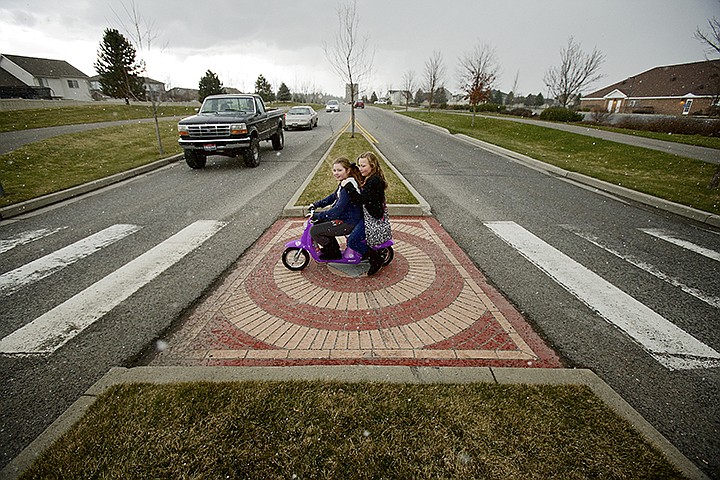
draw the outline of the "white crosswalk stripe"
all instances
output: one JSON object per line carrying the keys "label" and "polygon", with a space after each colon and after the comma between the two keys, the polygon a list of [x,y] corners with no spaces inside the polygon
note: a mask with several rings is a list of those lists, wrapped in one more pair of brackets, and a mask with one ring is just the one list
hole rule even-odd
{"label": "white crosswalk stripe", "polygon": [[720,353],[695,338],[640,302],[514,222],[486,222],[485,224],[490,230],[599,315],[622,330],[647,351],[655,359],[670,370],[705,368],[720,366]]}
{"label": "white crosswalk stripe", "polygon": [[635,258],[631,255],[623,254],[601,243],[599,239],[589,234],[577,231],[571,228],[569,229],[581,238],[646,272],[662,280],[675,287],[679,288],[684,292],[702,301],[715,308],[720,309],[720,297],[703,292],[697,288],[691,287],[670,275],[663,272],[654,266]]}
{"label": "white crosswalk stripe", "polygon": [[59,250],[4,274],[0,275],[0,295],[8,296],[24,286],[42,279],[62,269],[131,234],[139,230],[140,226],[119,224],[114,225]]}
{"label": "white crosswalk stripe", "polygon": [[205,242],[227,224],[216,221],[197,221],[182,230],[76,295],[0,340],[0,353],[26,355],[51,354],[133,294],[138,290]]}
{"label": "white crosswalk stripe", "polygon": [[25,232],[12,238],[8,239],[0,240],[0,254],[10,250],[16,247],[45,237],[53,234],[67,227],[59,227],[61,228],[49,229],[42,229]]}
{"label": "white crosswalk stripe", "polygon": [[699,254],[716,261],[720,261],[720,252],[719,252],[699,246],[691,242],[680,239],[660,229],[641,229],[643,232],[665,241],[676,245]]}

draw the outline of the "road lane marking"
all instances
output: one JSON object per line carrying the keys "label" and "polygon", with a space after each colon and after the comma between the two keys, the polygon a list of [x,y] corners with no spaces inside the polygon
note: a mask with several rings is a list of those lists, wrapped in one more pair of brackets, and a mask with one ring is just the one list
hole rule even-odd
{"label": "road lane marking", "polygon": [[680,239],[669,234],[665,233],[665,231],[661,229],[639,229],[643,232],[657,238],[681,247],[707,257],[716,261],[720,261],[720,253],[710,249],[705,248],[688,241]]}
{"label": "road lane marking", "polygon": [[0,296],[9,296],[24,286],[42,279],[58,271],[139,230],[141,227],[135,225],[120,224],[114,225],[43,257],[4,274],[0,275]]}
{"label": "road lane marking", "polygon": [[0,340],[0,354],[51,354],[134,293],[202,244],[227,224],[215,221],[197,221],[182,230],[76,295],[11,334]]}
{"label": "road lane marking", "polygon": [[696,288],[687,285],[659,270],[655,267],[629,255],[622,254],[609,247],[602,245],[598,239],[591,235],[575,231],[570,227],[568,227],[573,233],[596,246],[646,272],[658,278],[692,296],[715,308],[720,309],[720,297],[707,294]]}
{"label": "road lane marking", "polygon": [[485,225],[496,235],[515,249],[523,256],[594,311],[627,334],[661,364],[669,370],[705,368],[720,366],[720,353],[712,349],[604,279],[545,242],[514,222],[486,222]]}
{"label": "road lane marking", "polygon": [[60,227],[53,229],[47,229],[47,228],[25,232],[22,233],[14,237],[0,241],[0,254],[10,250],[16,247],[39,239],[53,234],[68,227]]}

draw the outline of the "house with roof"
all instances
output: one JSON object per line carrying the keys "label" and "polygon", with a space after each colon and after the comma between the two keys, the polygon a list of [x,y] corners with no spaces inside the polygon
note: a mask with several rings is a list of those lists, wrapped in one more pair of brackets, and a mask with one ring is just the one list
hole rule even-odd
{"label": "house with roof", "polygon": [[[164,83],[148,77],[142,77],[144,90],[147,98],[150,99],[150,97],[161,100],[165,100],[167,94]],[[90,88],[90,92],[93,98],[93,99],[100,100],[109,98],[102,93],[100,81],[100,75],[96,75],[88,78]]]}
{"label": "house with roof", "polygon": [[707,61],[657,67],[591,93],[581,98],[580,106],[581,110],[590,110],[594,107],[610,112],[625,113],[651,113],[675,115],[706,114],[720,106],[720,60],[709,60]]}
{"label": "house with roof", "polygon": [[[88,76],[65,61],[5,54],[0,54],[0,91],[4,87],[13,87],[18,91],[23,90],[21,84],[25,86],[24,91],[41,91],[45,88],[52,99],[91,100]],[[26,96],[18,95],[22,98],[29,98]]]}

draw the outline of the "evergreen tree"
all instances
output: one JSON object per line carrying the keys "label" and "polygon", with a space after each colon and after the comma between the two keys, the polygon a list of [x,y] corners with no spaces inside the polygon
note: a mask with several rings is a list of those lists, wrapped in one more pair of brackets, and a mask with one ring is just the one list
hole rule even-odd
{"label": "evergreen tree", "polygon": [[542,93],[539,93],[536,98],[536,106],[540,106],[544,105],[545,101],[544,97],[543,97]]}
{"label": "evergreen tree", "polygon": [[427,96],[423,91],[422,89],[418,89],[416,93],[414,98],[414,102],[419,105],[423,103],[423,102],[427,100]]}
{"label": "evergreen tree", "polygon": [[261,96],[261,97],[265,103],[271,102],[276,98],[272,90],[270,83],[266,80],[262,74],[258,76],[255,85],[255,93]]}
{"label": "evergreen tree", "polygon": [[440,86],[440,87],[436,89],[433,100],[433,102],[439,105],[446,105],[448,101],[448,97],[447,92],[443,86]]}
{"label": "evergreen tree", "polygon": [[219,94],[224,93],[223,85],[216,74],[209,70],[205,73],[205,76],[200,79],[199,84],[199,101],[203,102],[206,97],[210,95]]}
{"label": "evergreen tree", "polygon": [[278,90],[277,97],[278,101],[285,102],[289,101],[292,99],[292,95],[289,89],[284,82],[282,82]]}
{"label": "evergreen tree", "polygon": [[97,59],[94,66],[100,77],[101,92],[113,98],[124,98],[127,105],[130,99],[144,99],[143,80],[140,75],[143,64],[136,62],[136,50],[117,29],[106,29],[98,53]]}
{"label": "evergreen tree", "polygon": [[375,91],[373,91],[370,98],[370,103],[373,103],[377,101],[378,99],[378,98]]}

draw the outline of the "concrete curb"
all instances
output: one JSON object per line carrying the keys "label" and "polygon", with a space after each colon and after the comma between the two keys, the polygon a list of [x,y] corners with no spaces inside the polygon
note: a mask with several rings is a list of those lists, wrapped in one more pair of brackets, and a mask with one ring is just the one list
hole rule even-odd
{"label": "concrete curb", "polygon": [[10,218],[56,203],[93,191],[157,169],[184,158],[182,154],[177,154],[172,156],[123,172],[93,181],[81,185],[26,201],[0,208],[0,220]]}
{"label": "concrete curb", "polygon": [[622,418],[629,422],[646,440],[659,450],[689,479],[708,480],[707,476],[694,465],[610,387],[589,369],[545,369],[478,367],[421,367],[352,365],[348,366],[254,367],[157,367],[113,368],[92,386],[51,425],[0,472],[0,479],[16,479],[56,440],[69,430],[86,412],[98,397],[113,385],[135,383],[167,384],[193,382],[292,381],[309,380],[352,382],[377,382],[423,384],[441,383],[445,384],[488,383],[504,384],[585,385],[599,398]]}

